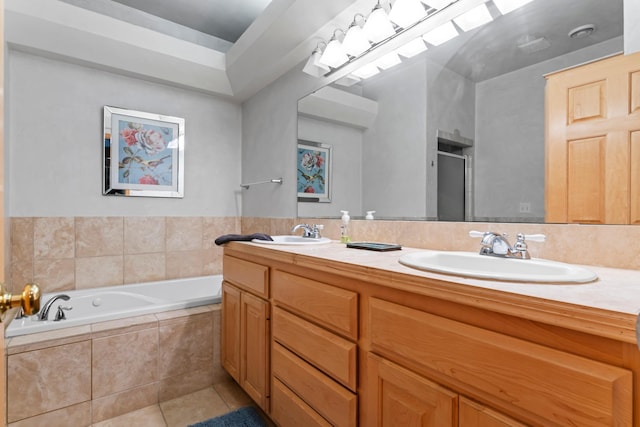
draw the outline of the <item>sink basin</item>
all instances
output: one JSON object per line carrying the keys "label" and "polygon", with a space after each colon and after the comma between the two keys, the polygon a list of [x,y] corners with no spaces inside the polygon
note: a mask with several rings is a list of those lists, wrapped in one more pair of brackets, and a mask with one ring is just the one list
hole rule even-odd
{"label": "sink basin", "polygon": [[294,235],[277,235],[272,237],[273,241],[255,239],[251,242],[269,245],[314,245],[330,243],[332,241],[328,238],[323,237],[318,239],[314,238],[308,238],[300,236]]}
{"label": "sink basin", "polygon": [[425,251],[406,254],[398,259],[401,264],[417,269],[466,277],[521,282],[566,283],[586,283],[596,279],[598,275],[585,268],[564,263],[540,259],[523,260],[519,259],[492,257],[469,252]]}

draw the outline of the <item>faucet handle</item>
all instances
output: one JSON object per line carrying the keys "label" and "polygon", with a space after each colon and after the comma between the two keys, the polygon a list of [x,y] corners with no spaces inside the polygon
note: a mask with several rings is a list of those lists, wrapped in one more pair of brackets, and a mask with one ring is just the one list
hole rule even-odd
{"label": "faucet handle", "polygon": [[475,231],[471,230],[473,231],[469,231],[469,236],[473,238],[483,238],[486,233],[485,232]]}
{"label": "faucet handle", "polygon": [[[522,234],[524,240],[538,242],[545,242],[546,240],[546,235],[542,234]],[[519,233],[518,238],[521,237]]]}

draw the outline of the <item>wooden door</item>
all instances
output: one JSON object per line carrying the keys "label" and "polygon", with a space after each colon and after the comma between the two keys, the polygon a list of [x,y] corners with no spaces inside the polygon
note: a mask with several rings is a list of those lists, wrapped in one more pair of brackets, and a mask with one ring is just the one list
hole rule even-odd
{"label": "wooden door", "polygon": [[640,136],[640,53],[631,55],[619,55],[547,76],[545,113],[546,117],[546,158],[545,191],[546,222],[608,224],[619,224],[640,223],[640,185],[637,181],[640,176]]}
{"label": "wooden door", "polygon": [[269,336],[269,303],[243,291],[240,296],[241,311],[240,354],[240,385],[247,393],[265,412],[269,412],[268,404],[269,390],[269,354],[268,350]]}
{"label": "wooden door", "polygon": [[[3,0],[0,0],[0,47],[0,80],[0,280],[6,282],[4,262],[5,244],[5,236],[4,232],[5,228],[4,189],[4,122],[4,18],[4,7]],[[4,326],[0,330],[0,347],[1,351],[0,358],[0,426],[6,426],[6,361],[4,335]]]}
{"label": "wooden door", "polygon": [[222,305],[221,328],[221,359],[222,365],[227,372],[233,377],[236,382],[240,382],[240,326],[241,320],[240,299],[241,292],[227,282],[223,282],[222,289]]}
{"label": "wooden door", "polygon": [[367,358],[367,370],[369,385],[367,393],[369,413],[367,418],[372,421],[372,425],[379,427],[442,427],[458,425],[458,395],[412,372],[376,355],[369,354]]}
{"label": "wooden door", "polygon": [[459,425],[461,427],[525,427],[525,425],[515,420],[478,403],[463,397],[460,398]]}

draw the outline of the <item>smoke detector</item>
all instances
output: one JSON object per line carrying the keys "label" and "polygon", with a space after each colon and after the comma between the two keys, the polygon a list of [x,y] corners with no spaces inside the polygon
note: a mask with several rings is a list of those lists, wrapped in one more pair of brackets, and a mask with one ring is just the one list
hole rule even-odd
{"label": "smoke detector", "polygon": [[575,39],[579,38],[583,38],[589,36],[594,33],[596,29],[595,25],[591,24],[587,24],[587,25],[580,26],[573,29],[568,33],[568,36]]}

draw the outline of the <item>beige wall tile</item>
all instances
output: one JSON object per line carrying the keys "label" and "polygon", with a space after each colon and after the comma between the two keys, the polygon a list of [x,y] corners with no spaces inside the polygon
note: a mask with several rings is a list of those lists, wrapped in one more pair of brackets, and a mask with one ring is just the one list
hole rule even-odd
{"label": "beige wall tile", "polygon": [[95,323],[90,325],[91,331],[91,337],[94,339],[134,332],[135,332],[147,329],[157,329],[158,322],[155,314],[147,314],[138,316],[130,317]]}
{"label": "beige wall tile", "polygon": [[33,280],[40,285],[42,292],[55,292],[75,289],[75,259],[45,259],[34,261],[34,276]]}
{"label": "beige wall tile", "polygon": [[202,217],[166,217],[166,251],[183,251],[198,250],[202,248],[203,236],[203,221]]}
{"label": "beige wall tile", "polygon": [[[101,398],[94,398],[92,404],[93,422],[95,423],[110,419],[124,414],[154,405],[158,403],[158,383],[154,382],[149,384],[106,396]],[[141,424],[128,424],[131,425],[150,425],[143,421]]]}
{"label": "beige wall tile", "polygon": [[33,218],[24,218],[18,217],[11,219],[11,258],[12,262],[24,262],[33,260],[34,254],[34,223]]}
{"label": "beige wall tile", "polygon": [[87,426],[91,425],[91,406],[90,402],[84,402],[79,404],[74,405],[33,417],[9,424],[9,427],[31,427],[54,426]]}
{"label": "beige wall tile", "polygon": [[124,254],[156,253],[165,251],[166,233],[166,221],[165,217],[143,217],[124,217]]}
{"label": "beige wall tile", "polygon": [[148,253],[146,254],[136,254],[124,255],[124,284],[130,284],[157,281],[166,279],[166,274],[165,270],[166,258],[164,253]]}
{"label": "beige wall tile", "polygon": [[123,255],[118,256],[91,257],[87,258],[76,258],[75,267],[76,289],[83,289],[107,286],[122,285],[124,280],[123,275]]}
{"label": "beige wall tile", "polygon": [[93,356],[91,373],[93,378],[92,390],[94,399],[152,383],[157,380],[158,352],[158,334],[156,329],[147,329],[140,331],[112,336],[93,340]]}
{"label": "beige wall tile", "polygon": [[202,275],[213,275],[222,273],[223,256],[224,252],[222,247],[215,247],[202,250],[203,264]]}
{"label": "beige wall tile", "polygon": [[34,264],[33,260],[29,260],[25,261],[16,261],[11,263],[10,268],[11,280],[8,286],[11,292],[16,293],[21,292],[25,284],[28,283],[34,282]]}
{"label": "beige wall tile", "polygon": [[53,347],[35,351],[10,355],[8,359],[7,394],[8,402],[8,421],[12,422],[43,413],[90,400],[91,396],[91,341],[84,341],[76,343]]}
{"label": "beige wall tile", "polygon": [[240,232],[238,217],[203,217],[203,239],[202,248],[207,249],[216,247],[215,240],[219,236],[227,234],[239,234]]}
{"label": "beige wall tile", "polygon": [[66,258],[73,258],[75,253],[75,221],[73,217],[40,217],[34,219],[34,259],[43,258],[53,259]]}
{"label": "beige wall tile", "polygon": [[213,331],[213,323],[211,312],[179,319],[175,319],[159,322],[159,346],[162,350],[159,355],[158,368],[159,379],[166,378],[188,373],[196,367],[212,365]]}
{"label": "beige wall tile", "polygon": [[241,217],[241,234],[250,234],[259,232],[264,233],[270,233],[271,223],[271,218],[249,217]]}
{"label": "beige wall tile", "polygon": [[192,251],[167,252],[166,257],[166,278],[171,279],[200,276],[203,274],[204,260],[202,250],[190,250]]}
{"label": "beige wall tile", "polygon": [[100,256],[121,255],[123,252],[124,226],[122,217],[77,217],[75,226],[76,228],[76,257],[89,257]]}
{"label": "beige wall tile", "polygon": [[43,349],[51,347],[87,341],[91,338],[91,327],[88,325],[83,325],[55,330],[12,337],[7,343],[7,355],[15,354]]}

